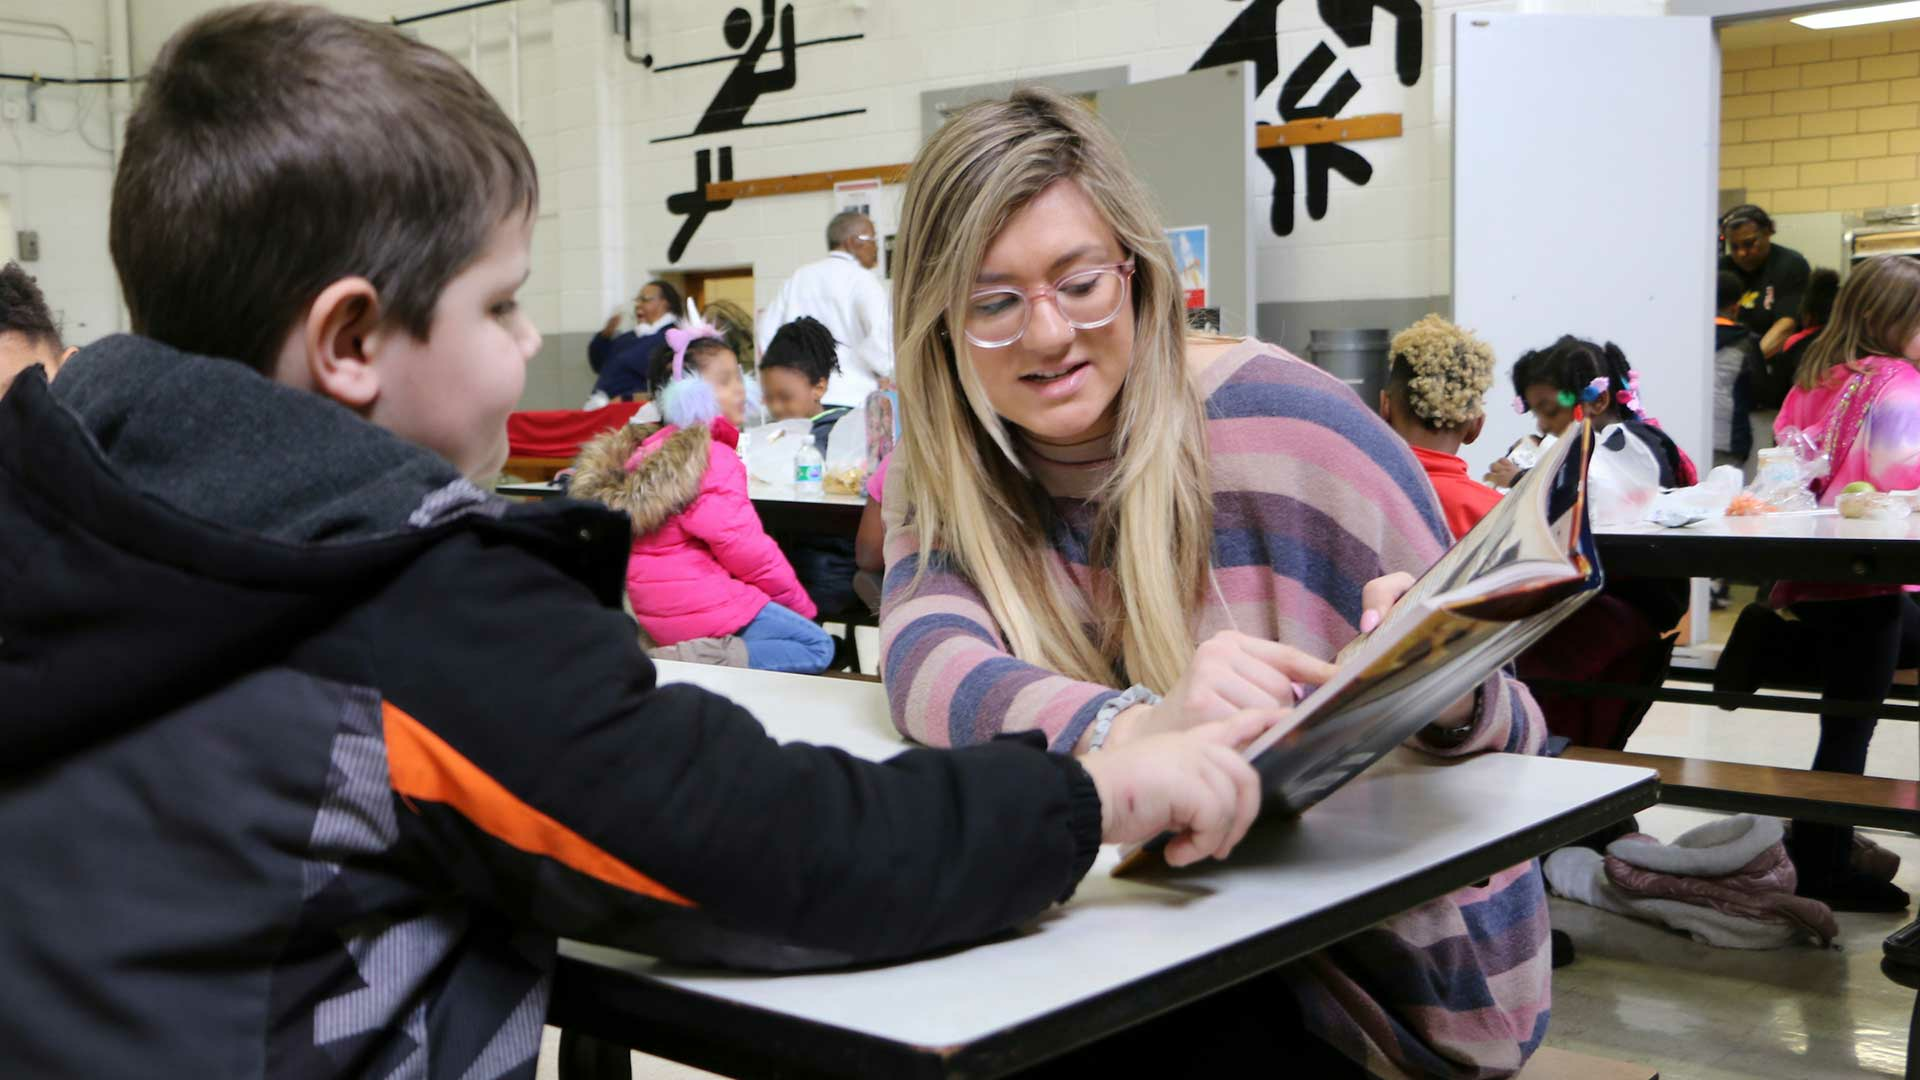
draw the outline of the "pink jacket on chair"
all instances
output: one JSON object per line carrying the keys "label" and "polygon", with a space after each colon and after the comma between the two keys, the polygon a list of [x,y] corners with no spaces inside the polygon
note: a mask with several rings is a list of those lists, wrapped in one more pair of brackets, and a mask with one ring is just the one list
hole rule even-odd
{"label": "pink jacket on chair", "polygon": [[734,634],[753,620],[771,599],[811,619],[817,612],[784,555],[764,529],[749,499],[746,471],[735,450],[739,434],[723,419],[711,427],[628,426],[594,440],[582,450],[569,494],[594,500],[629,514],[635,534],[627,574],[629,596],[637,621],[653,640],[664,647],[690,639]]}

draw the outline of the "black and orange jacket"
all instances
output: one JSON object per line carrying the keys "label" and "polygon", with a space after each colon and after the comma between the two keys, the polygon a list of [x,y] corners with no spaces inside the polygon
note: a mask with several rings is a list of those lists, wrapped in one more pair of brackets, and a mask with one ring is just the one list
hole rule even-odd
{"label": "black and orange jacket", "polygon": [[798,965],[899,957],[994,934],[1067,896],[1098,848],[1099,800],[1078,764],[1013,742],[955,753],[912,751],[877,765],[828,749],[775,744],[741,708],[695,687],[659,684],[618,604],[629,543],[625,518],[579,502],[511,506],[465,483],[445,462],[321,399],[277,386],[240,366],[121,336],[82,351],[51,386],[34,370],[0,399],[0,946],[0,1054],[9,1076],[532,1076],[558,936],[640,949],[682,960]]}

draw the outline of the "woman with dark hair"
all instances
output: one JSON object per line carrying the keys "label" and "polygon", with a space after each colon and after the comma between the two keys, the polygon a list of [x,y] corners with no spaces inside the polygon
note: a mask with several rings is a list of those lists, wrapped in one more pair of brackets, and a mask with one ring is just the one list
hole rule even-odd
{"label": "woman with dark hair", "polygon": [[1717,269],[1736,273],[1742,289],[1738,321],[1760,338],[1763,355],[1776,356],[1789,335],[1799,328],[1796,321],[1809,280],[1811,268],[1802,253],[1773,242],[1775,223],[1765,210],[1756,205],[1744,204],[1727,211],[1720,220],[1720,235],[1725,250]]}
{"label": "woman with dark hair", "polygon": [[590,366],[599,377],[587,405],[590,409],[613,399],[628,398],[646,391],[648,386],[648,366],[653,355],[665,342],[665,331],[678,323],[676,314],[682,307],[680,294],[670,283],[653,279],[639,291],[634,304],[635,328],[615,336],[621,318],[617,313],[590,342],[588,348]]}

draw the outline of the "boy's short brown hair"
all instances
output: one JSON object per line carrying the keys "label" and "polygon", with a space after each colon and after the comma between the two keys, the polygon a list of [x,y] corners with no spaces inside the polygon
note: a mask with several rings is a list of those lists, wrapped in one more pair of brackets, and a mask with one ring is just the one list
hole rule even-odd
{"label": "boy's short brown hair", "polygon": [[496,228],[515,214],[533,214],[539,192],[533,159],[517,129],[474,77],[448,55],[377,24],[302,5],[259,3],[216,11],[190,23],[162,48],[130,120],[113,193],[109,243],[135,331],[186,351],[234,359],[269,373],[287,334],[313,299],[330,283],[347,276],[365,276],[379,293],[383,319],[425,340],[443,286],[482,253]]}

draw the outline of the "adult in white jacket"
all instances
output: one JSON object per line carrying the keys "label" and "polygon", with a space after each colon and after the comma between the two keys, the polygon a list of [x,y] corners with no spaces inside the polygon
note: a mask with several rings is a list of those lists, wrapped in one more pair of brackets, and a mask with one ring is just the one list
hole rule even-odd
{"label": "adult in white jacket", "polygon": [[843,211],[830,220],[827,230],[828,256],[799,268],[759,318],[756,329],[758,349],[764,353],[777,329],[795,319],[808,315],[824,324],[835,338],[839,371],[832,376],[822,404],[857,407],[893,373],[891,313],[886,289],[871,271],[878,261],[878,241],[872,220],[857,211]]}

